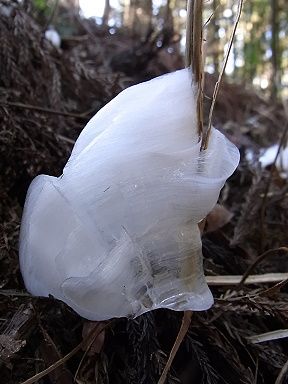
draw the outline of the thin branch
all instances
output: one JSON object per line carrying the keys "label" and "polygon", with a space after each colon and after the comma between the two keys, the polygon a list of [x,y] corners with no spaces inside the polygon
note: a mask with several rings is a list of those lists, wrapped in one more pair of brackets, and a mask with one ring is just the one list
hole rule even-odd
{"label": "thin branch", "polygon": [[94,329],[90,332],[88,336],[71,351],[62,358],[57,361],[53,364],[41,372],[40,372],[27,380],[26,381],[21,383],[22,384],[33,384],[40,379],[48,374],[54,370],[58,367],[62,365],[67,361],[85,346],[90,339],[93,338],[97,337],[100,333],[104,331],[104,329],[111,325],[111,323],[114,321],[110,321],[110,322],[106,324],[104,328],[103,327],[100,331]]}
{"label": "thin branch", "polygon": [[215,13],[215,12],[216,11],[219,6],[218,4],[215,10],[215,11],[212,12],[208,19],[206,20],[203,26],[204,29],[206,26],[208,26],[208,25],[212,19],[213,17],[214,19]]}
{"label": "thin branch", "polygon": [[208,127],[204,137],[203,137],[201,149],[202,147],[202,150],[208,149],[207,148],[212,127],[212,119],[215,106],[217,97],[219,90],[220,84],[225,71],[225,70],[233,43],[233,42],[236,32],[241,15],[242,11],[243,5],[244,0],[239,0],[236,18],[233,28],[232,33],[230,38],[227,52],[217,81],[215,85],[214,91],[213,94],[212,101],[209,113],[209,118]]}
{"label": "thin branch", "polygon": [[77,377],[81,367],[84,360],[91,348],[94,342],[99,335],[103,332],[104,332],[105,326],[102,327],[102,329],[99,322],[98,325],[94,328],[98,329],[97,328],[101,330],[97,333],[96,331],[94,335],[92,335],[88,345],[86,348],[84,353],[77,368],[76,372],[74,376],[74,382],[78,381],[77,380]]}
{"label": "thin branch", "polygon": [[[265,273],[267,274],[251,275],[245,279],[244,285],[254,284],[275,283],[284,281],[284,280],[288,279],[288,273]],[[242,278],[242,275],[224,275],[222,276],[206,276],[206,281],[208,285],[213,286],[231,286],[239,284]]]}
{"label": "thin branch", "polygon": [[271,287],[262,291],[257,294],[259,296],[271,296],[272,294],[275,295],[277,293],[279,293],[280,289],[284,287],[288,282],[288,278],[286,279],[281,281],[277,283]]}
{"label": "thin branch", "polygon": [[167,376],[176,354],[185,336],[186,335],[190,325],[193,312],[191,311],[185,311],[183,315],[181,326],[178,334],[174,344],[171,351],[167,362],[164,369],[158,382],[158,384],[163,384],[166,382]]}
{"label": "thin branch", "polygon": [[197,126],[199,138],[202,138],[203,132],[203,82],[204,78],[202,46],[203,46],[203,29],[202,22],[203,4],[203,0],[188,0],[187,15],[186,40],[186,66],[191,68],[193,76],[193,80],[197,86],[196,102],[197,108]]}
{"label": "thin branch", "polygon": [[276,340],[288,337],[288,329],[279,329],[281,330],[277,330],[260,334],[247,337],[247,339],[250,343],[255,344],[261,343],[264,342]]}
{"label": "thin branch", "polygon": [[288,359],[287,361],[282,368],[275,382],[275,384],[280,384],[284,383],[284,380],[288,371]]}
{"label": "thin branch", "polygon": [[27,104],[22,103],[18,102],[2,101],[1,103],[0,101],[0,106],[8,106],[25,109],[38,111],[41,112],[50,114],[59,115],[67,117],[71,117],[79,119],[86,120],[87,122],[88,119],[85,112],[81,114],[72,113],[68,112],[61,111],[43,107]]}
{"label": "thin branch", "polygon": [[247,269],[243,275],[243,276],[240,282],[239,283],[239,287],[237,288],[241,288],[245,281],[253,270],[254,270],[257,265],[261,262],[268,256],[275,253],[276,252],[288,252],[288,248],[286,247],[281,247],[279,248],[271,249],[265,252],[258,256],[255,260]]}
{"label": "thin branch", "polygon": [[259,365],[259,358],[257,357],[255,369],[254,380],[254,384],[257,384],[258,383],[258,379]]}

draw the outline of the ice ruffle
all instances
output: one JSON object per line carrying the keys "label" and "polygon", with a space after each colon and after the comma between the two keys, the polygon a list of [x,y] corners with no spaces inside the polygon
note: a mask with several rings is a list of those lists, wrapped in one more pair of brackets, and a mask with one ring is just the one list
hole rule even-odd
{"label": "ice ruffle", "polygon": [[232,174],[239,162],[239,151],[218,131],[213,128],[207,151],[201,151],[196,126],[196,113],[195,96],[191,90],[191,78],[188,70],[184,69],[126,89],[97,113],[89,122],[77,140],[69,160],[60,177],[40,175],[32,182],[27,195],[21,227],[20,242],[20,265],[26,287],[32,294],[40,296],[52,295],[65,302],[82,316],[91,320],[102,320],[115,317],[130,316],[134,317],[157,308],[169,308],[175,310],[207,310],[213,303],[213,298],[203,276],[201,240],[198,224],[212,209],[227,178]]}

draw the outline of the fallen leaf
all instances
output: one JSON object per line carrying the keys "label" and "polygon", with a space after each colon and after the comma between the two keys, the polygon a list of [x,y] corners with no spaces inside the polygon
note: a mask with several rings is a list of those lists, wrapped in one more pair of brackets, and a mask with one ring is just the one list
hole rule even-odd
{"label": "fallen leaf", "polygon": [[[101,333],[101,330],[105,327],[106,323],[104,322],[95,322],[89,321],[91,322],[85,322],[83,325],[82,336],[84,340],[93,330],[94,330],[98,329],[99,333],[95,339],[94,340],[88,352],[87,353],[88,356],[92,356],[101,352],[104,343],[105,337],[105,333],[104,329]],[[87,351],[86,350],[88,346],[91,341],[89,340],[87,344],[83,348],[83,350]],[[93,334],[95,334],[94,331]]]}
{"label": "fallen leaf", "polygon": [[212,211],[207,215],[206,220],[206,226],[205,231],[208,232],[212,232],[217,230],[222,227],[228,223],[229,223],[233,216],[233,214],[223,206],[219,204],[216,204]]}

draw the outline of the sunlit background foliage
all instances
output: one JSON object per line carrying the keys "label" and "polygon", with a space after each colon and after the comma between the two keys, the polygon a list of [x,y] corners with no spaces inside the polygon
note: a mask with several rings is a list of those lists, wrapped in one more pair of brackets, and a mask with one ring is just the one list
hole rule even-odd
{"label": "sunlit background foliage", "polygon": [[[245,1],[242,15],[226,70],[226,76],[234,82],[244,82],[249,86],[253,86],[263,91],[266,95],[274,98],[279,95],[288,96],[288,15],[287,10],[288,6],[286,0],[252,0]],[[79,7],[79,14],[86,18],[93,18],[98,25],[108,24],[110,34],[117,34],[118,30],[124,27],[129,29],[140,38],[144,38],[151,27],[159,31],[164,28],[172,28],[175,34],[181,35],[179,41],[181,52],[184,52],[185,42],[186,0],[99,0],[95,1],[89,0],[75,0],[73,6]],[[211,0],[204,1],[205,7],[203,23],[210,21],[205,25],[206,55],[206,71],[210,73],[218,73],[221,66],[236,15],[238,0]],[[54,1],[34,0],[35,4],[41,12],[48,12],[53,5]],[[68,0],[62,0],[62,3],[73,4]],[[169,52],[173,53],[172,46]]]}

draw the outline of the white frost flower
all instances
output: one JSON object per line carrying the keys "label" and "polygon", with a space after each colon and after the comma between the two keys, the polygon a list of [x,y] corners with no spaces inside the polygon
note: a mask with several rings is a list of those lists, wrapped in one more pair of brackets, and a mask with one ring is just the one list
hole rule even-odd
{"label": "white frost flower", "polygon": [[32,183],[28,192],[21,226],[20,247],[20,257],[21,269],[27,289],[34,295],[45,296],[52,295],[65,302],[82,316],[91,320],[102,320],[114,317],[130,316],[134,317],[157,308],[169,308],[175,310],[207,310],[213,303],[213,297],[205,281],[202,264],[201,239],[198,224],[212,209],[226,180],[234,171],[239,161],[239,151],[218,131],[213,128],[207,150],[201,151],[196,126],[196,108],[195,97],[191,90],[191,78],[188,70],[184,69],[126,89],[103,108],[91,119],[79,137],[61,177],[40,175]]}
{"label": "white frost flower", "polygon": [[45,38],[52,43],[53,46],[57,48],[60,48],[61,44],[61,38],[59,34],[53,26],[49,26],[47,30],[45,32]]}

